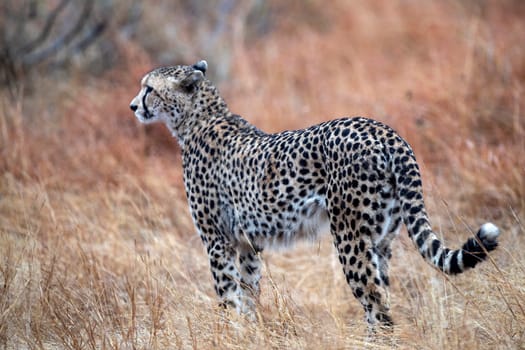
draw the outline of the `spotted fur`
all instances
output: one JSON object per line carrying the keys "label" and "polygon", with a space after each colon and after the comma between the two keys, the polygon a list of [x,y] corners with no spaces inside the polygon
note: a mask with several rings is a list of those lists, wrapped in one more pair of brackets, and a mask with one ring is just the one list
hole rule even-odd
{"label": "spotted fur", "polygon": [[182,150],[185,189],[193,220],[208,253],[216,293],[224,305],[231,305],[240,313],[253,313],[254,299],[258,295],[261,265],[259,253],[265,248],[289,245],[299,239],[315,239],[323,224],[328,224],[347,281],[356,297],[364,307],[367,321],[372,328],[376,323],[389,328],[392,324],[388,298],[390,246],[403,223],[420,254],[431,264],[447,274],[461,273],[485,259],[488,252],[496,248],[499,231],[495,225],[487,223],[457,251],[444,246],[432,229],[424,205],[420,172],[412,148],[393,129],[377,121],[360,117],[331,120],[305,129],[274,134],[265,133],[230,111],[216,88],[205,77],[207,62],[201,61],[192,66],[179,66],[155,69],[143,78],[141,90],[129,105],[142,123],[163,122],[177,139]]}

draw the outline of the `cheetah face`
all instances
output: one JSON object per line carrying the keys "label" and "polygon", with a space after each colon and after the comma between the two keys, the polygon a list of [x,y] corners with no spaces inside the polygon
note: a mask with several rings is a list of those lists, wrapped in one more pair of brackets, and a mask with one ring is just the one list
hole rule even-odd
{"label": "cheetah face", "polygon": [[141,89],[135,98],[131,101],[130,106],[139,121],[146,124],[157,122],[163,122],[167,124],[177,124],[185,112],[191,108],[191,100],[199,83],[203,80],[207,67],[206,61],[200,61],[192,66],[177,66],[160,68],[145,75],[141,82]]}

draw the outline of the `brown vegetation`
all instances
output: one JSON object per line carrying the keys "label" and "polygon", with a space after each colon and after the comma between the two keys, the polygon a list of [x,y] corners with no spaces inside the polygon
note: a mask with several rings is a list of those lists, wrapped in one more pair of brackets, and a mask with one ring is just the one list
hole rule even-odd
{"label": "brown vegetation", "polygon": [[[161,126],[141,127],[127,106],[138,89],[141,75],[159,65],[208,60],[212,79],[219,85],[232,110],[267,131],[297,128],[344,115],[364,115],[383,121],[399,131],[413,146],[423,171],[426,203],[434,226],[450,246],[457,246],[485,221],[492,221],[502,228],[501,247],[479,268],[451,279],[432,269],[419,257],[403,231],[394,248],[391,297],[396,328],[391,342],[408,349],[523,349],[525,345],[525,98],[525,5],[520,1],[330,1],[228,1],[155,1],[147,2],[97,0],[96,5],[112,6],[115,17],[90,47],[34,65],[18,66],[0,95],[0,347],[11,349],[171,349],[358,348],[364,345],[365,328],[362,309],[347,288],[328,235],[317,245],[300,245],[292,251],[263,254],[265,266],[258,322],[248,322],[233,315],[223,316],[217,308],[206,256],[190,220],[183,192],[178,145]],[[29,24],[24,35],[37,37],[45,20]],[[37,2],[44,15],[60,1]],[[3,53],[17,42],[2,38]],[[379,349],[392,344],[373,344]],[[96,6],[93,13],[105,13]],[[67,17],[56,21],[67,24]]]}

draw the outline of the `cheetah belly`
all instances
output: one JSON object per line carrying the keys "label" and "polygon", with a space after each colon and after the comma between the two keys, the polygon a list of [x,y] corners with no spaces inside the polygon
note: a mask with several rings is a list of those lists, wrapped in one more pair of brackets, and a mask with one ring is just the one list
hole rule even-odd
{"label": "cheetah belly", "polygon": [[327,232],[329,228],[328,215],[324,199],[319,196],[315,196],[306,199],[302,205],[298,205],[295,211],[285,213],[282,217],[277,219],[267,232],[260,232],[254,237],[254,241],[262,247],[273,249],[285,248],[300,240],[313,241],[318,239],[320,234]]}

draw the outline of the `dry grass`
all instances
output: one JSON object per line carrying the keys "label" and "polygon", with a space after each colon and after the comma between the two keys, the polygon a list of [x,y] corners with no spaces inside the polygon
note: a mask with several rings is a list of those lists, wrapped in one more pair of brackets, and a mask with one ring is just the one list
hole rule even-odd
{"label": "dry grass", "polygon": [[[0,347],[11,349],[170,349],[359,348],[365,346],[363,312],[345,283],[328,236],[316,245],[300,245],[290,252],[264,253],[265,266],[258,322],[248,322],[233,315],[222,315],[217,308],[205,253],[194,232],[181,185],[180,157],[175,143],[161,127],[141,127],[126,106],[136,92],[141,75],[156,64],[136,42],[122,39],[120,50],[126,62],[98,79],[72,71],[66,77],[41,77],[13,98],[6,91],[0,98]],[[392,125],[413,145],[423,170],[427,204],[435,228],[451,246],[457,246],[484,221],[492,220],[502,228],[501,246],[486,264],[463,275],[449,279],[426,265],[403,233],[395,244],[392,271],[392,302],[396,328],[391,343],[369,345],[374,348],[433,349],[525,349],[525,102],[523,98],[525,78],[525,8],[520,1],[453,2],[373,1],[357,3],[340,0],[325,9],[313,0],[304,11],[298,1],[284,7],[277,1],[267,10],[285,13],[276,17],[273,31],[256,39],[242,31],[235,32],[227,47],[232,58],[231,77],[220,84],[232,110],[268,131],[296,128],[343,115],[368,115]],[[301,18],[287,21],[287,14]],[[208,57],[212,66],[221,64]]]}

